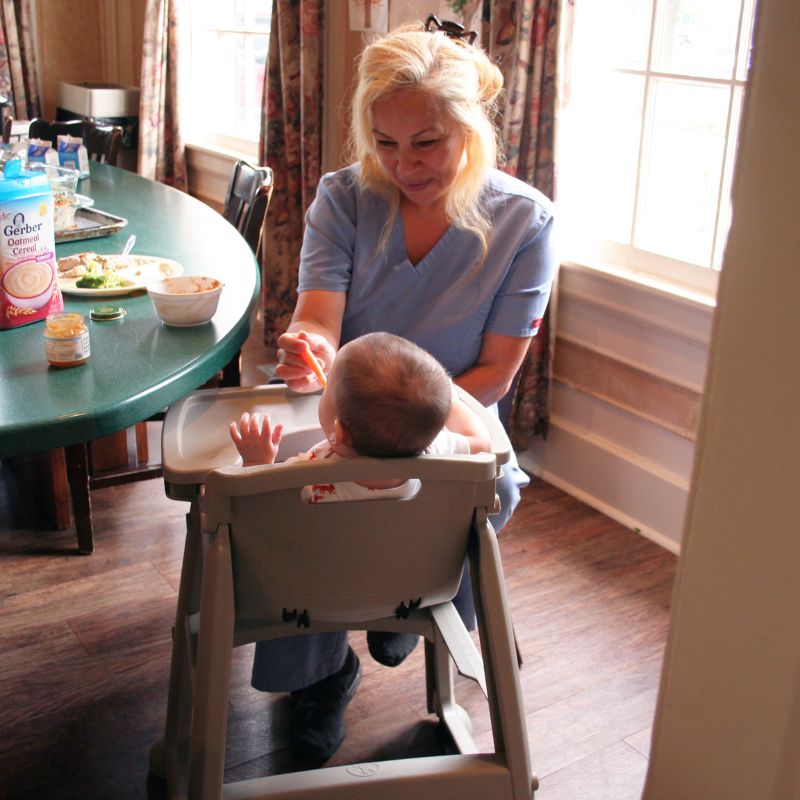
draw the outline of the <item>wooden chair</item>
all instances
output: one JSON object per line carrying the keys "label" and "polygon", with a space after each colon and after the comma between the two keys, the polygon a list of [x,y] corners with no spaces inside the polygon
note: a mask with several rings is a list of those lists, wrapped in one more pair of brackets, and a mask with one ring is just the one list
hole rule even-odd
{"label": "wooden chair", "polygon": [[[205,463],[212,469],[203,476],[198,453],[209,451],[209,438],[228,433],[223,424],[209,426],[209,418],[230,418],[229,404],[246,388],[196,393],[170,409],[165,426],[165,476],[184,481],[203,480],[192,500],[174,632],[165,735],[151,750],[151,771],[166,778],[168,798],[349,798],[436,798],[530,800],[538,782],[532,774],[519,675],[498,545],[488,517],[494,506],[498,457],[495,453],[391,459],[354,458],[278,464],[252,468],[213,466],[219,447]],[[223,787],[223,779],[232,648],[255,641],[334,630],[371,630],[413,633],[425,636],[426,671],[418,691],[426,692],[428,713],[437,715],[448,730],[458,754],[342,766],[255,779]],[[302,486],[389,477],[420,479],[419,491],[412,498],[314,504],[302,501]],[[472,735],[468,714],[456,701],[452,665],[479,685],[487,699],[494,744],[481,753]],[[453,604],[468,554],[481,646],[479,653]],[[280,450],[286,457],[322,434],[303,426],[287,431]],[[304,417],[294,403],[308,404],[309,396],[285,396],[286,421]],[[503,453],[511,447],[496,420],[486,420]],[[202,421],[187,409],[204,407]],[[268,404],[271,387],[258,388]]]}
{"label": "wooden chair", "polygon": [[[222,214],[240,233],[250,246],[257,260],[260,256],[264,227],[273,188],[273,171],[268,167],[255,167],[242,159],[235,163]],[[241,381],[241,354],[240,351],[222,371],[221,375],[204,388],[220,386],[224,387],[239,386]]]}
{"label": "wooden chair", "polygon": [[273,173],[269,167],[255,167],[242,159],[235,163],[233,174],[229,184],[223,212],[225,219],[237,228],[248,243],[256,256],[260,255],[262,235],[273,187]]}
{"label": "wooden chair", "polygon": [[110,125],[100,125],[88,120],[50,121],[38,118],[31,121],[29,131],[29,138],[48,140],[57,148],[58,135],[68,135],[81,138],[87,150],[88,157],[93,160],[116,166],[122,141],[123,130],[120,126]]}
{"label": "wooden chair", "polygon": [[2,142],[6,144],[10,143],[13,124],[13,105],[6,96],[0,94],[0,119],[2,122],[2,128],[0,132],[2,135]]}

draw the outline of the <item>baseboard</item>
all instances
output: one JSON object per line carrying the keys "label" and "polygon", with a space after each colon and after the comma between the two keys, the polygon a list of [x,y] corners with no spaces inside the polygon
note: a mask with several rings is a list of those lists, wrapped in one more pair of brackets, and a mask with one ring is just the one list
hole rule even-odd
{"label": "baseboard", "polygon": [[675,554],[679,553],[689,486],[687,481],[662,467],[616,446],[611,442],[590,434],[556,417],[552,417],[547,440],[538,440],[528,451],[518,454],[520,467],[575,497]]}

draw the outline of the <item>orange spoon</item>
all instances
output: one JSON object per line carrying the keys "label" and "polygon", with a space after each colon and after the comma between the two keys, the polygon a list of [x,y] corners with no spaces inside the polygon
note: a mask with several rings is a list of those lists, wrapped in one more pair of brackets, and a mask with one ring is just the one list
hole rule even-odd
{"label": "orange spoon", "polygon": [[304,350],[300,352],[303,359],[315,375],[320,383],[323,387],[327,387],[327,380],[319,362],[310,350]]}

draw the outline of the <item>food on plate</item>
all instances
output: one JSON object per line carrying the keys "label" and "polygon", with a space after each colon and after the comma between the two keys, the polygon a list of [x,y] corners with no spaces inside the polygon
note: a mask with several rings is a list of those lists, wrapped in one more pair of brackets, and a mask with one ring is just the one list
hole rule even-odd
{"label": "food on plate", "polygon": [[109,255],[92,252],[85,252],[58,259],[58,277],[62,280],[76,280],[75,286],[79,288],[102,289],[131,286],[142,286],[154,280],[159,280],[174,274],[178,266],[173,262],[151,256],[135,255]]}

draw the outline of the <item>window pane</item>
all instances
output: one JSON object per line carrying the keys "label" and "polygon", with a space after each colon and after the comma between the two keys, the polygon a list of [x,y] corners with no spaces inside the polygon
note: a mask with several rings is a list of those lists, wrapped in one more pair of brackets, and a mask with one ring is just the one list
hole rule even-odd
{"label": "window pane", "polygon": [[706,77],[732,78],[735,63],[737,35],[741,5],[740,1],[722,0],[660,0],[658,4],[654,49],[653,68],[657,71]]}
{"label": "window pane", "polygon": [[599,69],[613,68],[645,70],[647,63],[653,0],[591,0],[580,5],[575,14],[573,34],[573,56],[577,73],[588,68],[589,72],[595,72]]}
{"label": "window pane", "polygon": [[603,82],[585,84],[572,107],[581,111],[581,117],[571,115],[565,129],[569,132],[559,174],[559,200],[582,237],[609,239],[630,244],[638,154],[640,142],[644,79],[639,76],[607,73]]}
{"label": "window pane", "polygon": [[609,52],[611,65],[618,68],[646,70],[651,25],[653,0],[613,0],[613,2],[600,2],[596,4],[607,20],[614,20],[613,26],[606,23],[609,35],[606,42]]}
{"label": "window pane", "polygon": [[208,143],[218,136],[254,142],[259,140],[261,120],[261,104],[271,21],[271,0],[233,0],[223,3],[212,0],[193,0],[191,7],[191,69],[184,72],[187,100],[182,117],[189,137]]}
{"label": "window pane", "polygon": [[268,42],[268,37],[229,33],[219,33],[217,51],[219,60],[213,71],[215,96],[210,98],[211,108],[217,109],[218,132],[239,138],[258,139],[259,133],[261,100]]}
{"label": "window pane", "polygon": [[710,265],[723,158],[730,91],[727,87],[693,84],[663,79],[652,80],[649,104],[650,112],[643,157],[646,168],[642,177],[634,243],[639,248],[703,266]]}
{"label": "window pane", "polygon": [[231,30],[263,30],[266,17],[266,25],[269,26],[271,9],[271,3],[260,0],[228,0],[224,3],[216,2],[216,16],[215,27]]}

